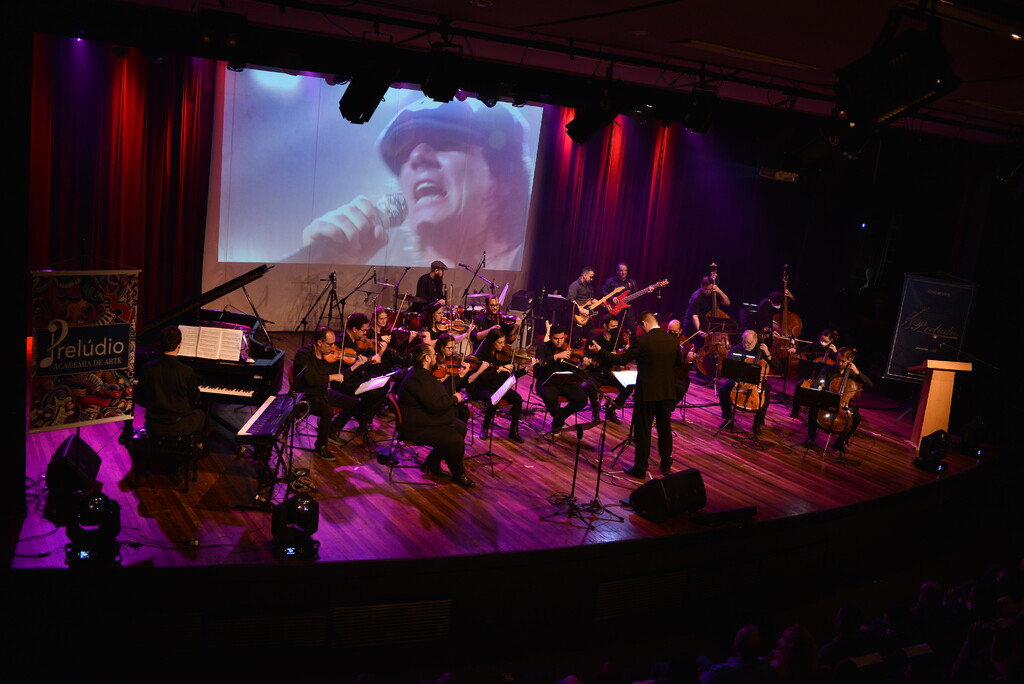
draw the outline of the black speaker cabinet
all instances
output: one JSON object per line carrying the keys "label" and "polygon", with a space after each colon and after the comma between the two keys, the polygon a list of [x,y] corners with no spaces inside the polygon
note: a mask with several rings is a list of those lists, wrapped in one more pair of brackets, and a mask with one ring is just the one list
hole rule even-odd
{"label": "black speaker cabinet", "polygon": [[684,512],[694,513],[706,505],[706,492],[700,472],[695,469],[687,469],[674,474],[647,482],[632,492],[629,499],[629,504],[638,515],[655,522],[663,522],[674,516]]}
{"label": "black speaker cabinet", "polygon": [[48,490],[66,493],[89,489],[96,480],[101,463],[101,458],[89,445],[76,434],[73,434],[62,442],[53,455],[47,469],[46,477]]}

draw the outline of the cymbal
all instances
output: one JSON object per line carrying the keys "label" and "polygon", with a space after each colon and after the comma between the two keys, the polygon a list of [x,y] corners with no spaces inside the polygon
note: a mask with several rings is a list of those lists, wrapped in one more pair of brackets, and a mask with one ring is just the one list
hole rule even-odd
{"label": "cymbal", "polygon": [[393,287],[396,286],[392,284],[387,282],[376,282],[375,284],[379,286],[388,287]]}
{"label": "cymbal", "polygon": [[478,298],[491,296],[489,294],[485,293],[472,293],[474,294],[469,294],[468,293],[467,298]]}

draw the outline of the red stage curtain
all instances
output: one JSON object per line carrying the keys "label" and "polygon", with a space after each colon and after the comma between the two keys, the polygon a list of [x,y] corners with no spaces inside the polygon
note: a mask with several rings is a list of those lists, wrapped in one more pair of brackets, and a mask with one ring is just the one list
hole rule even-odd
{"label": "red stage curtain", "polygon": [[211,148],[216,63],[203,59],[172,56],[157,58],[131,47],[119,55],[107,44],[37,34],[34,45],[32,101],[29,229],[29,269],[141,268],[140,317],[142,322],[200,292]]}

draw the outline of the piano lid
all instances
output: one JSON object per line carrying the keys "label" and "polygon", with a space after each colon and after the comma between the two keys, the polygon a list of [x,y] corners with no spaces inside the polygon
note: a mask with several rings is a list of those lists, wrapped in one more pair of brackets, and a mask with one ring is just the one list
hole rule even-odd
{"label": "piano lid", "polygon": [[171,325],[190,324],[196,321],[195,311],[206,304],[222,297],[262,277],[272,266],[264,264],[244,274],[211,289],[150,321],[138,331],[137,336],[140,341],[152,337],[166,326]]}

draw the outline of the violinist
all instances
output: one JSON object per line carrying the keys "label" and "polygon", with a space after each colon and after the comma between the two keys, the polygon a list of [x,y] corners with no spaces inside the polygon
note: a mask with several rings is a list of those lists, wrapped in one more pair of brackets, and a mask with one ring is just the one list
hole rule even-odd
{"label": "violinist", "polygon": [[473,323],[475,330],[470,337],[473,343],[479,345],[491,331],[497,329],[501,330],[509,344],[514,344],[518,339],[522,323],[520,319],[513,317],[506,317],[501,314],[498,298],[492,296],[487,298],[486,310],[474,319]]}
{"label": "violinist", "polygon": [[[835,446],[840,453],[846,453],[848,450],[846,445],[857,429],[861,421],[858,398],[860,388],[869,389],[873,386],[872,380],[862,373],[853,362],[855,351],[843,346],[836,354],[837,364],[824,367],[825,385],[830,391],[838,391],[841,379],[849,371],[846,382],[853,381],[859,386],[855,391],[847,387],[843,393],[849,392],[846,397],[840,397],[840,404],[849,410],[849,419],[844,430],[839,433]],[[800,446],[813,448],[819,425],[819,411],[813,408],[809,411],[808,424],[808,437]]]}
{"label": "violinist", "polygon": [[[436,304],[427,308],[423,314],[423,322],[419,333],[424,342],[433,344],[442,333],[451,333],[451,321],[445,317],[445,310],[442,305]],[[456,343],[472,333],[472,328],[468,328],[464,333],[454,336]]]}
{"label": "violinist", "polygon": [[[589,354],[592,361],[587,368],[587,385],[593,390],[590,394],[592,408],[596,420],[600,419],[598,388],[605,386],[614,387],[619,390],[613,405],[607,406],[605,414],[608,421],[617,424],[621,422],[616,413],[617,409],[621,409],[633,392],[635,386],[624,387],[612,374],[612,364],[607,358],[590,350]],[[603,320],[603,331],[590,340],[602,350],[611,354],[626,346],[626,341],[620,331],[620,322],[617,316],[607,313]]]}
{"label": "violinist", "polygon": [[[540,396],[552,418],[552,432],[556,433],[563,428],[567,419],[588,405],[588,397],[584,389],[579,385],[544,385],[545,381],[556,371],[568,370],[573,367],[570,362],[572,351],[567,342],[568,338],[564,327],[556,324],[550,327],[550,339],[537,347],[536,356],[539,365],[535,369],[535,392]],[[567,406],[562,407],[558,400],[560,395],[568,400]]]}
{"label": "violinist", "polygon": [[[313,341],[298,350],[293,358],[291,381],[293,391],[303,392],[305,401],[309,404],[311,414],[318,417],[317,432],[314,449],[317,456],[327,461],[334,461],[336,456],[327,450],[328,442],[333,433],[341,429],[355,411],[358,403],[354,397],[335,388],[344,383],[345,378],[335,343],[337,337],[331,328],[324,326],[315,331]],[[346,372],[356,369],[365,362],[365,357],[361,357],[347,368]],[[333,408],[341,409],[337,417],[332,421]]]}
{"label": "violinist", "polygon": [[[741,343],[733,346],[729,351],[726,357],[757,364],[763,361],[771,364],[771,353],[767,345],[760,341],[756,331],[747,329],[743,334]],[[720,426],[722,428],[728,427],[733,421],[733,403],[731,394],[736,385],[735,381],[727,380],[720,386],[718,391],[723,420]],[[752,428],[755,435],[760,435],[762,430],[769,402],[770,388],[767,381],[763,380],[760,387],[761,393],[761,399],[760,406],[756,412]]]}
{"label": "violinist", "polygon": [[367,334],[367,339],[377,344],[376,350],[381,354],[381,362],[384,369],[389,371],[395,368],[406,355],[407,348],[415,338],[415,334],[410,334],[404,330],[400,336],[388,326],[389,316],[388,310],[383,307],[376,307],[371,326]]}
{"label": "violinist", "polygon": [[[456,343],[454,336],[449,333],[441,333],[434,343],[435,354],[437,362],[437,369],[432,372],[453,395],[467,390],[469,384],[478,378],[483,369],[479,368],[471,374],[471,366],[455,353]],[[469,409],[463,402],[456,406],[459,418],[465,422],[469,420]]]}
{"label": "violinist", "polygon": [[[350,396],[356,396],[356,392],[361,384],[374,376],[382,374],[380,345],[368,339],[370,323],[369,318],[361,312],[356,312],[349,315],[341,345],[346,360],[353,358],[360,363],[355,372],[347,373],[340,387],[341,391]],[[358,404],[354,410],[341,412],[336,419],[342,428],[353,417],[358,421],[360,431],[370,429],[373,416],[383,407],[387,392],[386,386],[358,395]],[[355,362],[349,368],[356,368]]]}
{"label": "violinist", "polygon": [[[486,401],[486,407],[484,419],[481,430],[481,439],[488,439],[497,407],[491,402],[491,397],[513,373],[519,378],[526,373],[526,369],[514,369],[512,351],[500,329],[494,329],[489,332],[474,354],[480,362],[480,369],[469,385],[470,398]],[[511,441],[519,443],[524,442],[518,431],[518,426],[522,411],[523,401],[522,396],[512,387],[500,398],[510,404],[510,423],[508,437]]]}
{"label": "violinist", "polygon": [[[824,370],[830,362],[833,366],[836,362],[837,349],[835,342],[839,336],[838,332],[834,330],[824,330],[816,341],[803,345],[798,348],[790,347],[790,354],[796,354],[799,358],[817,363],[813,376],[809,379],[812,387],[821,387],[825,382]],[[792,406],[789,416],[795,418],[799,416],[801,406],[798,398],[799,394],[794,393]]]}

